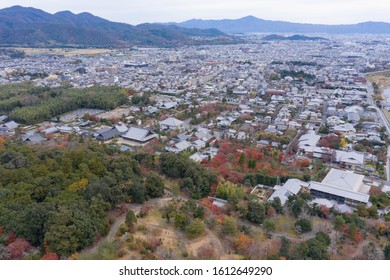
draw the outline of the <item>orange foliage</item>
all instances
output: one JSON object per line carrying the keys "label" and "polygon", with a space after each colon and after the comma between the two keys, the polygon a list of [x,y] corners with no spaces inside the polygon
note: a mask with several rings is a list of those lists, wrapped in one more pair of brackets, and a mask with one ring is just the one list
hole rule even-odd
{"label": "orange foliage", "polygon": [[221,208],[215,205],[214,205],[212,200],[207,198],[204,198],[199,201],[200,205],[206,208],[212,213],[215,215],[220,215],[221,213]]}
{"label": "orange foliage", "polygon": [[235,242],[235,249],[238,251],[246,249],[250,247],[254,244],[254,242],[253,238],[245,234],[241,233],[236,237]]}
{"label": "orange foliage", "polygon": [[59,260],[59,258],[57,254],[52,252],[50,252],[48,253],[41,258],[40,260]]}
{"label": "orange foliage", "polygon": [[9,231],[8,241],[8,245],[12,243],[16,240],[17,237],[15,233],[11,231],[10,233]]}
{"label": "orange foliage", "polygon": [[382,235],[383,235],[385,231],[386,230],[390,229],[390,227],[387,225],[383,223],[377,223],[375,224],[375,228],[381,236]]}
{"label": "orange foliage", "polygon": [[364,236],[362,232],[359,230],[358,230],[354,236],[354,240],[356,244],[358,244],[364,240]]}
{"label": "orange foliage", "polygon": [[271,218],[275,217],[276,215],[276,210],[272,207],[270,207],[267,212],[267,216]]}
{"label": "orange foliage", "polygon": [[298,165],[303,168],[308,167],[309,167],[311,163],[310,164],[310,160],[306,159],[299,159],[301,160],[297,160],[297,165]]}
{"label": "orange foliage", "polygon": [[244,151],[244,152],[246,156],[246,158],[251,159],[262,160],[263,158],[263,154],[261,152],[251,148],[246,148]]}
{"label": "orange foliage", "polygon": [[6,141],[3,137],[0,137],[0,148],[4,147],[4,145]]}

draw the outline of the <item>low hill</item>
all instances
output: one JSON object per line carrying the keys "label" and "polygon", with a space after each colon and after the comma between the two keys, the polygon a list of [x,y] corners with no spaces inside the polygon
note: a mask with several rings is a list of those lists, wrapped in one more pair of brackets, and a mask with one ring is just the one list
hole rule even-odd
{"label": "low hill", "polygon": [[154,46],[169,46],[186,43],[190,44],[195,42],[192,37],[215,37],[224,36],[225,34],[215,29],[205,30],[193,28],[189,29],[176,26],[167,26],[155,24],[142,24],[137,26],[121,23],[112,22],[88,13],[73,14],[71,11],[64,11],[53,14],[48,13],[38,9],[18,6],[14,6],[0,10],[0,45],[5,46],[13,45],[28,46],[62,46],[105,47],[125,47],[133,45]]}

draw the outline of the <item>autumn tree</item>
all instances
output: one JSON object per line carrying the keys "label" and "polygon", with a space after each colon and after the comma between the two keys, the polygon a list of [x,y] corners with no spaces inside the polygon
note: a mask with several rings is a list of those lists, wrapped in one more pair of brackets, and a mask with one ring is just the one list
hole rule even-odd
{"label": "autumn tree", "polygon": [[59,258],[57,254],[52,252],[48,252],[48,253],[44,255],[41,259],[42,260],[59,260]]}
{"label": "autumn tree", "polygon": [[25,253],[32,248],[32,245],[27,241],[21,238],[17,238],[15,241],[8,245],[8,248],[12,259],[22,259],[24,254]]}
{"label": "autumn tree", "polygon": [[241,252],[248,248],[254,244],[254,239],[250,236],[243,233],[239,233],[236,238],[234,243],[235,245],[235,249],[239,252]]}

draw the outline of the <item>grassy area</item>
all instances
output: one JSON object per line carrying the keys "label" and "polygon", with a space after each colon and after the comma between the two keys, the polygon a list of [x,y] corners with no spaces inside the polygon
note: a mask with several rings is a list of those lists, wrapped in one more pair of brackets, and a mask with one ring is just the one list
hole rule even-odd
{"label": "grassy area", "polygon": [[97,252],[85,252],[80,254],[78,258],[80,260],[114,260],[118,258],[119,256],[119,249],[117,245],[112,242],[107,241],[103,241],[98,247],[96,251]]}
{"label": "grassy area", "polygon": [[276,226],[275,232],[281,233],[285,233],[287,235],[291,237],[298,237],[294,229],[295,227],[295,225],[296,219],[288,215],[279,215],[279,216],[275,218],[275,222]]}
{"label": "grassy area", "polygon": [[382,98],[385,100],[385,96],[383,94],[383,90],[386,88],[390,87],[390,71],[383,71],[385,72],[380,72],[366,75],[367,79],[374,85],[375,83],[378,87],[378,89]]}
{"label": "grassy area", "polygon": [[173,194],[178,195],[180,194],[180,186],[176,179],[174,180],[166,178],[164,181],[165,188],[171,191],[172,191]]}
{"label": "grassy area", "polygon": [[87,49],[55,48],[19,48],[17,49],[23,51],[28,55],[46,54],[55,55],[62,55],[66,56],[81,55],[97,55],[99,54],[112,52],[112,50],[106,49]]}

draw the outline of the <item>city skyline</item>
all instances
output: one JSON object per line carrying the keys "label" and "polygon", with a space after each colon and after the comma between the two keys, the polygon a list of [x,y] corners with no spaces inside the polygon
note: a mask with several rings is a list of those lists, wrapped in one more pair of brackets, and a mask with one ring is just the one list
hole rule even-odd
{"label": "city skyline", "polygon": [[320,0],[316,1],[310,0],[263,0],[259,1],[245,0],[238,2],[231,0],[217,0],[212,2],[204,0],[192,0],[186,1],[186,5],[182,5],[182,1],[174,0],[159,1],[153,0],[146,0],[141,2],[114,0],[109,2],[98,0],[94,1],[88,0],[82,2],[70,1],[63,1],[37,0],[33,1],[27,0],[16,1],[10,0],[3,0],[0,5],[0,9],[18,5],[37,8],[50,13],[67,10],[76,13],[88,12],[100,17],[113,21],[134,24],[149,22],[181,22],[195,18],[202,19],[235,19],[251,15],[262,19],[317,24],[350,24],[371,21],[377,21],[390,22],[390,16],[387,12],[390,8],[390,2],[375,0],[369,2],[361,0],[354,1],[350,0],[338,1],[334,0],[326,1]]}

